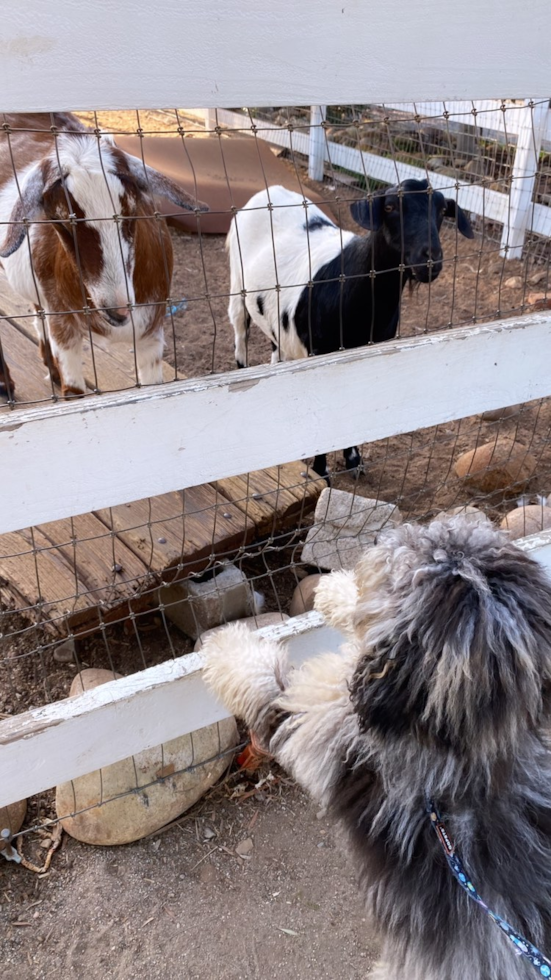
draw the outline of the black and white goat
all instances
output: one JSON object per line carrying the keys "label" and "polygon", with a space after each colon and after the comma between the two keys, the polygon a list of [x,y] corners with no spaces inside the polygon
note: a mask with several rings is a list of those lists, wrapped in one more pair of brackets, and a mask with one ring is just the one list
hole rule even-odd
{"label": "black and white goat", "polygon": [[[353,203],[350,208],[353,219],[372,234],[363,237],[341,229],[308,199],[277,185],[255,194],[232,221],[226,245],[230,258],[231,294],[228,313],[235,333],[235,356],[239,368],[247,364],[247,342],[251,319],[272,342],[272,362],[306,357],[393,339],[399,322],[402,289],[410,279],[426,283],[436,280],[442,268],[442,251],[439,234],[444,216],[454,219],[458,231],[467,238],[474,237],[470,222],[456,202],[430,187],[427,181],[405,180],[400,184]],[[344,451],[346,467],[357,472],[362,460],[355,446]],[[317,455],[313,469],[321,475],[327,476],[326,455]]]}

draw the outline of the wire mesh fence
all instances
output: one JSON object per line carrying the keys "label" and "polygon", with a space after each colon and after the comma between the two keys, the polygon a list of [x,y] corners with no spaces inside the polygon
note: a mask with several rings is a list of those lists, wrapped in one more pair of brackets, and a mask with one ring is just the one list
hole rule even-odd
{"label": "wire mesh fence", "polygon": [[[79,113],[74,117],[4,118],[1,178],[9,189],[0,202],[3,272],[0,282],[0,380],[4,387],[3,413],[80,394],[101,399],[102,393],[231,370],[235,365],[236,322],[242,316],[241,364],[253,365],[483,323],[548,308],[549,254],[547,216],[551,195],[551,141],[547,140],[548,103],[517,102],[464,106],[329,106],[317,112],[296,108]],[[360,457],[331,453],[325,469],[309,459],[0,536],[0,719],[67,697],[90,668],[124,676],[194,651],[204,630],[237,618],[287,617],[312,608],[303,581],[352,560],[344,538],[366,545],[387,522],[427,520],[458,507],[508,527],[516,538],[549,525],[551,407],[547,399],[423,429],[411,418],[411,432],[372,442],[367,417]],[[142,776],[133,762],[127,788],[105,789],[110,780],[100,778],[87,803],[74,785],[59,809],[52,792],[32,801],[24,834],[126,797],[147,798],[153,787],[187,774],[222,772],[247,733],[221,735],[218,722],[200,761],[160,749]],[[506,235],[519,214],[514,182],[529,188],[522,258],[511,258]],[[385,267],[364,243],[392,218],[398,231],[398,252]],[[416,230],[424,255],[411,258],[407,220],[410,196],[418,203]],[[261,218],[251,233],[240,212],[254,193],[266,196],[247,213]],[[224,238],[235,218],[234,282]],[[392,275],[396,299],[389,315],[380,291]],[[344,260],[363,244],[361,269]],[[347,306],[360,285],[367,284],[366,300]],[[40,201],[38,206],[31,195],[38,170]],[[278,186],[299,198],[278,198]],[[330,325],[325,318],[325,301],[333,311]]]}

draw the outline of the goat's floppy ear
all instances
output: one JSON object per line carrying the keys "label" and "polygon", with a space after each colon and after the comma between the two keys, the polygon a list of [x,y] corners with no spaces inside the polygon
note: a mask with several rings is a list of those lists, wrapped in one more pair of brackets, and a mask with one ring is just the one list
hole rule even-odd
{"label": "goat's floppy ear", "polygon": [[474,233],[469,219],[463,210],[459,207],[454,199],[446,199],[446,210],[445,217],[455,219],[458,231],[465,237],[469,239],[474,239]]}
{"label": "goat's floppy ear", "polygon": [[12,210],[4,240],[0,247],[0,258],[7,258],[19,249],[27,234],[28,226],[23,220],[33,221],[40,213],[42,205],[44,189],[44,174],[42,165],[37,165],[30,173]]}
{"label": "goat's floppy ear", "polygon": [[383,214],[384,195],[376,195],[368,199],[363,199],[353,202],[350,207],[350,211],[353,218],[360,226],[368,230],[376,231],[381,226]]}
{"label": "goat's floppy ear", "polygon": [[198,200],[184,190],[179,184],[147,165],[137,158],[126,154],[126,162],[133,176],[141,190],[160,196],[168,198],[179,207],[189,210],[197,210],[202,212],[209,211],[209,206],[205,203]]}

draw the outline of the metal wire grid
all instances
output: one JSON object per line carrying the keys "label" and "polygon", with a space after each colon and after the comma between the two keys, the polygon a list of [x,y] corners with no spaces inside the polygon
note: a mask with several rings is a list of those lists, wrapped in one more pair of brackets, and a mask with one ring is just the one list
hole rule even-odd
{"label": "metal wire grid", "polygon": [[[301,557],[302,544],[313,520],[311,513],[298,513],[293,527],[268,533],[228,550],[214,544],[199,570],[185,558],[186,518],[184,493],[181,511],[170,518],[182,537],[182,560],[165,573],[151,570],[154,543],[161,536],[167,520],[150,519],[129,529],[144,534],[143,573],[125,579],[131,595],[111,614],[109,604],[110,587],[115,593],[125,573],[118,560],[118,533],[109,526],[86,538],[78,537],[71,519],[69,534],[51,543],[41,529],[28,529],[25,546],[10,550],[0,543],[0,561],[29,558],[35,567],[37,601],[30,604],[9,594],[9,581],[0,580],[4,602],[0,615],[0,717],[9,717],[29,707],[65,696],[73,676],[87,666],[101,666],[118,673],[129,673],[190,651],[194,643],[173,625],[158,589],[176,578],[213,574],[229,559],[245,572],[252,590],[263,594],[266,609],[287,613],[292,593],[307,569]],[[468,490],[452,471],[458,454],[502,435],[521,441],[538,460],[538,470],[527,491],[542,505],[551,488],[551,459],[548,454],[551,414],[547,400],[519,407],[505,420],[468,419],[364,445],[367,474],[357,483],[340,470],[337,456],[333,457],[334,487],[398,505],[404,519],[426,520],[445,508],[473,503],[495,520],[503,517],[526,487],[511,485],[499,496]],[[441,278],[403,299],[401,334],[421,333],[525,311],[533,276],[544,274],[537,287],[547,294],[547,243],[540,238],[534,250],[530,237],[520,272],[520,286],[506,285],[513,265],[500,257],[494,225],[481,218],[475,243],[458,243],[452,229],[442,236],[448,266]],[[484,160],[485,176],[473,168],[472,181],[510,181],[515,142],[488,138],[482,124],[466,133],[446,125],[427,132],[422,119],[382,107],[332,107],[322,128],[326,144],[352,139],[352,126],[357,130],[356,146],[391,154],[393,159],[405,154],[429,166],[429,153],[445,147],[453,167],[458,167],[457,133],[471,146],[470,160]],[[193,375],[207,358],[210,371],[230,366],[232,351],[225,311],[228,295],[220,276],[221,240],[200,235],[183,239],[187,255],[193,253],[203,281],[187,279],[185,292],[172,289],[167,307],[186,301],[186,312],[169,309],[168,356],[175,372]],[[64,608],[51,614],[42,600],[41,555],[73,553],[74,589],[61,599]],[[314,184],[345,225],[349,202],[375,187],[369,175],[349,175],[332,167],[329,159],[323,183]],[[145,136],[162,133],[179,137],[185,152],[186,139],[202,128],[182,111],[147,114],[147,129],[142,115],[135,113],[136,129],[127,120],[125,130]],[[81,549],[95,544],[111,548],[113,574],[109,584],[90,588],[78,578]],[[299,110],[251,111],[243,116],[242,132],[258,143],[260,136],[255,120],[261,115],[281,126],[283,112],[291,143],[296,130],[309,131],[309,120]],[[211,325],[202,363],[196,360],[190,343],[182,356],[182,335],[200,316],[201,307]],[[93,605],[98,620],[94,629],[80,631],[70,623],[70,615],[83,597]],[[286,159],[306,197],[312,183],[306,175],[304,157],[291,148]],[[47,794],[34,805],[31,831],[52,821],[51,800]],[[219,498],[202,512],[214,524],[222,518],[228,501]],[[20,328],[27,317],[5,311],[0,333]],[[73,655],[65,664],[54,658],[61,641],[75,640]],[[535,192],[543,202],[548,154],[544,149]],[[265,344],[251,337],[251,361],[267,359]],[[210,137],[218,139],[222,161],[227,133],[217,122]],[[97,132],[102,125],[101,114],[94,114],[92,122]],[[90,393],[103,391],[96,374]],[[291,488],[305,491],[307,479]],[[59,397],[50,375],[52,399]],[[9,407],[22,407],[20,401],[7,400]],[[88,339],[92,352],[96,342],[91,332]],[[228,192],[232,196],[232,184],[226,169]],[[282,480],[276,492],[290,489]],[[247,492],[238,503],[255,497]],[[144,791],[137,783],[133,792]]]}

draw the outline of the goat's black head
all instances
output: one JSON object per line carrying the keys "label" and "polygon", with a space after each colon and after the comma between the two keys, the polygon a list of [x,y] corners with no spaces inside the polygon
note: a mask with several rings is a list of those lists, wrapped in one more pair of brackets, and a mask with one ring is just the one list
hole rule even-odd
{"label": "goat's black head", "polygon": [[426,180],[419,181],[412,179],[377,193],[371,198],[354,202],[351,206],[351,214],[355,221],[368,230],[377,231],[381,230],[387,246],[397,253],[397,266],[403,264],[413,277],[421,282],[428,282],[437,278],[442,268],[442,251],[439,234],[444,217],[453,219],[460,234],[473,239],[473,233],[469,219],[453,199],[445,198],[443,194],[433,189]]}

